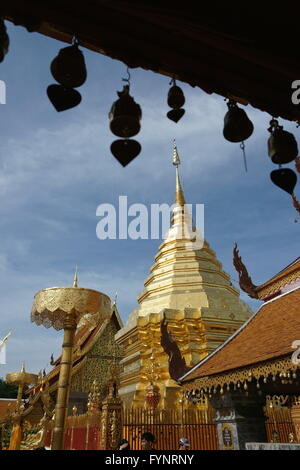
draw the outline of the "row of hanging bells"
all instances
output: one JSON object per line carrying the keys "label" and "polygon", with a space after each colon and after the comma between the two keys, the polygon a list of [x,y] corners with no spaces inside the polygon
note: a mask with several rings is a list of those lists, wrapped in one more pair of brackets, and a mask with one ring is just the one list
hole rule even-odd
{"label": "row of hanging bells", "polygon": [[72,45],[61,49],[58,54],[53,60],[50,67],[53,78],[61,85],[53,84],[48,86],[47,93],[49,99],[58,112],[72,108],[78,105],[81,101],[81,94],[75,89],[83,85],[87,77],[87,72],[84,57],[82,52],[79,48],[78,40],[73,37]]}
{"label": "row of hanging bells", "polygon": [[[75,36],[72,41],[72,45],[62,48],[52,62],[50,68],[52,75],[59,84],[48,85],[47,93],[50,100],[57,111],[63,111],[77,106],[81,101],[81,94],[75,89],[83,85],[88,77],[83,54],[79,47],[78,41]],[[122,91],[117,92],[119,99],[114,102],[109,113],[110,127],[111,131],[121,139],[114,141],[111,145],[111,152],[124,167],[133,160],[141,151],[141,143],[129,138],[134,136],[139,132],[141,127],[140,123],[142,115],[141,107],[136,103],[130,93],[130,75],[127,67],[128,78],[123,80],[127,82]],[[297,143],[293,135],[282,128],[276,119],[271,119],[269,128],[270,136],[268,140],[268,153],[273,163],[280,165],[296,160],[296,169],[300,174],[300,164]],[[223,134],[225,139],[231,142],[240,142],[244,157],[245,168],[247,172],[244,141],[252,135],[254,127],[252,123],[243,109],[239,108],[234,100],[229,99],[227,103],[228,110],[224,118]],[[300,205],[293,194],[297,181],[296,173],[289,168],[280,168],[270,173],[271,181],[279,187],[292,195],[294,205],[300,214]],[[172,110],[167,113],[168,118],[177,123],[185,113],[183,107],[185,99],[182,89],[176,83],[175,77],[170,82],[171,87],[168,92],[167,103]],[[8,52],[9,40],[4,21],[0,18],[0,63]]]}
{"label": "row of hanging bells", "polygon": [[[283,130],[283,126],[280,126],[277,120],[273,118],[270,122],[270,126],[268,130],[271,134],[268,140],[268,153],[273,163],[279,165],[279,169],[271,171],[270,176],[273,183],[291,195],[293,205],[300,216],[300,204],[295,195],[294,190],[297,183],[297,175],[291,168],[282,168],[281,165],[295,161],[295,167],[299,174],[300,172],[300,158],[298,155],[298,147],[297,142],[293,134]],[[294,222],[298,222],[296,218]]]}
{"label": "row of hanging bells", "polygon": [[[288,168],[281,168],[282,164],[290,163],[295,160],[297,170],[300,174],[300,157],[297,157],[298,153],[298,149],[297,142],[293,134],[284,130],[279,124],[277,120],[273,118],[270,122],[270,126],[268,130],[271,134],[268,140],[268,154],[274,164],[279,164],[279,169],[273,170],[270,174],[271,181],[280,188],[292,195],[293,204],[300,215],[300,205],[293,192],[297,182],[297,176],[295,172]],[[244,148],[244,141],[252,135],[254,128],[252,123],[243,109],[239,108],[234,100],[229,99],[227,104],[228,110],[224,118],[224,123],[223,134],[225,139],[231,142],[241,142],[241,147],[243,151],[245,167],[247,172],[247,166]]]}
{"label": "row of hanging bells", "polygon": [[[127,67],[128,78],[123,80],[129,83],[123,87],[122,92],[117,92],[119,99],[113,103],[112,107],[109,113],[110,129],[113,133],[122,139],[114,141],[111,145],[111,152],[120,163],[125,166],[133,160],[141,152],[141,145],[136,141],[128,138],[137,134],[140,130],[140,123],[142,115],[141,107],[137,104],[129,93],[130,89],[130,74]],[[169,90],[167,100],[169,106],[173,109],[167,113],[167,117],[171,120],[177,123],[186,112],[182,107],[185,102],[185,98],[182,89],[176,85],[174,77],[170,83],[172,86]]]}
{"label": "row of hanging bells", "polygon": [[271,134],[268,140],[268,153],[273,163],[279,165],[279,169],[273,171],[269,174],[273,183],[290,194],[293,195],[297,180],[296,172],[288,168],[281,168],[281,165],[292,162],[298,155],[298,147],[294,135],[284,130],[282,125],[281,127],[276,119],[272,119],[270,122],[270,126],[268,130]]}

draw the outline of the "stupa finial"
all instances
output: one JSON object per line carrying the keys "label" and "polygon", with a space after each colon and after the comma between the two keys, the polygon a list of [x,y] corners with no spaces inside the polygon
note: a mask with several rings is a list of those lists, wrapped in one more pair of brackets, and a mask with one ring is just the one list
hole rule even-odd
{"label": "stupa finial", "polygon": [[78,287],[78,267],[76,264],[76,269],[75,271],[73,283],[73,287]]}
{"label": "stupa finial", "polygon": [[180,159],[178,153],[176,144],[176,140],[174,138],[173,143],[173,166],[174,164],[177,168],[179,166],[181,162],[180,163]]}
{"label": "stupa finial", "polygon": [[179,176],[179,170],[178,168],[181,162],[180,161],[175,139],[174,138],[173,153],[173,159],[172,163],[176,166],[176,190],[175,203],[180,205],[183,206],[185,205],[185,199]]}

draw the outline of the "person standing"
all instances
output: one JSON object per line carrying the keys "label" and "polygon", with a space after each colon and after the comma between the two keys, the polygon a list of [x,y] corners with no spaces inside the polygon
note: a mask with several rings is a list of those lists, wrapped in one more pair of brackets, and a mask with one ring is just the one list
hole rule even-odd
{"label": "person standing", "polygon": [[142,450],[152,450],[156,439],[155,440],[155,436],[150,432],[144,432],[141,437],[141,444]]}
{"label": "person standing", "polygon": [[130,445],[128,441],[129,440],[124,439],[120,439],[122,440],[120,441],[118,446],[118,450],[130,450]]}
{"label": "person standing", "polygon": [[189,450],[190,446],[189,440],[187,438],[183,437],[181,439],[180,437],[179,444],[179,450]]}

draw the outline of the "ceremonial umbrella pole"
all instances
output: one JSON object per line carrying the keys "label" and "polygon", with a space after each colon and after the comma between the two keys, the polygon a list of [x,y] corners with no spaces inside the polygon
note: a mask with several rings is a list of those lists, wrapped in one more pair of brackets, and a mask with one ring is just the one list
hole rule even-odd
{"label": "ceremonial umbrella pole", "polygon": [[111,303],[109,297],[102,293],[91,289],[78,288],[77,281],[77,272],[74,279],[73,287],[55,287],[42,290],[36,293],[31,314],[31,321],[39,325],[43,325],[47,328],[52,327],[57,330],[64,329],[64,335],[60,365],[59,379],[56,403],[52,449],[55,450],[63,450],[64,431],[68,408],[68,404],[72,366],[72,357],[75,333],[77,326],[90,325],[96,324],[102,318],[106,318],[110,315]]}
{"label": "ceremonial umbrella pole", "polygon": [[17,401],[15,411],[13,415],[13,428],[10,440],[9,450],[19,450],[21,442],[22,435],[21,426],[22,402],[22,397],[24,386],[27,385],[36,384],[38,379],[37,375],[26,372],[24,364],[23,364],[20,372],[10,373],[6,375],[6,382],[10,384],[18,386],[18,390]]}

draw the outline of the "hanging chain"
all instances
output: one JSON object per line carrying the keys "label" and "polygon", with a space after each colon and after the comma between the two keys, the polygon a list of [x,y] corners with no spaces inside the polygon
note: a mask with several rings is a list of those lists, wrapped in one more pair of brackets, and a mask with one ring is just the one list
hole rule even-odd
{"label": "hanging chain", "polygon": [[247,168],[247,164],[245,150],[245,145],[243,140],[240,145],[241,150],[242,148],[244,163],[246,173],[248,171]]}
{"label": "hanging chain", "polygon": [[73,36],[72,39],[72,45],[74,45],[78,46],[79,44],[79,42],[76,36]]}
{"label": "hanging chain", "polygon": [[123,81],[127,82],[129,87],[130,87],[130,80],[131,76],[129,71],[129,67],[127,65],[127,70],[128,78],[122,78],[122,82]]}
{"label": "hanging chain", "polygon": [[177,86],[176,85],[176,81],[174,76],[169,83],[169,85]]}

